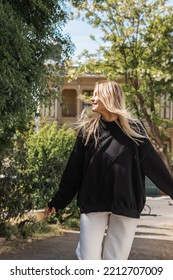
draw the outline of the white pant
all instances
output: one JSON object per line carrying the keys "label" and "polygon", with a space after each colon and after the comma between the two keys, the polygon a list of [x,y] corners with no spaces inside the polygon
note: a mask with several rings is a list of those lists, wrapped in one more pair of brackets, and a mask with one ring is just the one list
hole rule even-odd
{"label": "white pant", "polygon": [[76,252],[78,259],[83,260],[124,260],[128,258],[131,248],[133,241],[138,221],[138,219],[131,218],[123,216],[113,214],[109,212],[95,212],[93,213],[85,214],[81,214],[80,225],[80,240],[77,247]]}

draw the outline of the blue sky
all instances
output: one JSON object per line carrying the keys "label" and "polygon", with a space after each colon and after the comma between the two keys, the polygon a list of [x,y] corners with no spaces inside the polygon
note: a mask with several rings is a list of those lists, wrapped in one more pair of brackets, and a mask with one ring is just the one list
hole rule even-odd
{"label": "blue sky", "polygon": [[[93,28],[88,24],[85,22],[81,20],[75,20],[71,21],[66,25],[64,29],[64,33],[68,33],[70,36],[72,40],[72,41],[75,45],[76,49],[72,59],[75,60],[78,55],[85,49],[89,50],[90,53],[94,53],[97,48],[98,48],[98,44],[91,39],[90,40],[90,35],[93,34],[96,36],[96,32],[99,30]],[[173,0],[169,0],[168,3],[172,5],[173,5]]]}
{"label": "blue sky", "polygon": [[74,55],[74,60],[84,49],[88,49],[91,52],[97,49],[98,46],[97,43],[92,40],[89,36],[96,33],[96,29],[92,28],[90,25],[85,22],[81,20],[73,20],[68,23],[64,29],[64,33],[68,33],[70,36],[72,41],[75,45],[76,49]]}

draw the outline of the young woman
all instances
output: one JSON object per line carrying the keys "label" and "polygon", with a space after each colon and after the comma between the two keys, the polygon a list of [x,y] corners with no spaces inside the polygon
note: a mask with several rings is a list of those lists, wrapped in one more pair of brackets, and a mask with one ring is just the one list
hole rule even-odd
{"label": "young woman", "polygon": [[134,119],[127,110],[125,106],[125,98],[122,89],[116,82],[110,81],[104,81],[97,84],[96,85],[91,102],[93,114],[88,116],[84,111],[79,121],[81,128],[78,134],[74,147],[63,175],[61,181],[59,189],[48,205],[47,213],[49,213],[53,207],[57,210],[65,208],[77,193],[77,203],[80,209],[81,214],[80,225],[80,240],[76,251],[78,259],[86,260],[97,259],[111,260],[120,259],[127,259],[132,245],[138,220],[145,203],[145,176],[147,176],[164,192],[173,198],[173,179],[163,162],[151,144],[143,127],[138,120]]}

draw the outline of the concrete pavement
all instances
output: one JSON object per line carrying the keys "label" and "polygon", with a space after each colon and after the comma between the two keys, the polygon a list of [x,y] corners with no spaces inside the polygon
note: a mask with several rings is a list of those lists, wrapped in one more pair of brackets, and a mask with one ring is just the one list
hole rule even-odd
{"label": "concrete pavement", "polygon": [[151,212],[149,216],[145,216],[145,212],[143,212],[144,214],[140,218],[136,233],[136,237],[145,238],[165,240],[168,240],[173,241],[173,202],[170,198],[166,196],[161,196],[163,197],[154,198],[148,197],[147,199],[147,203],[151,208]]}

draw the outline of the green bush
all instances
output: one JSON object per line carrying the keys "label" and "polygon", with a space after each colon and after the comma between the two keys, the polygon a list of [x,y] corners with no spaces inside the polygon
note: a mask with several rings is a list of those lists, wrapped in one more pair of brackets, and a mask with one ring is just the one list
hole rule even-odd
{"label": "green bush", "polygon": [[33,237],[35,234],[40,233],[47,233],[51,230],[46,223],[40,222],[33,218],[29,218],[29,219],[24,220],[19,223],[12,224],[8,222],[0,225],[0,235],[1,237],[5,237],[7,240],[11,240],[13,238],[20,238],[25,239]]}
{"label": "green bush", "polygon": [[14,237],[18,236],[18,229],[17,224],[13,225],[9,223],[1,223],[0,226],[0,235],[1,237],[5,237],[8,241],[9,240],[13,237],[11,236],[16,236]]}
{"label": "green bush", "polygon": [[16,137],[13,142],[13,148],[8,151],[8,153],[0,155],[1,159],[0,172],[0,223],[15,217],[24,215],[23,214],[28,210],[32,209],[45,208],[52,195],[57,191],[61,177],[74,144],[76,133],[65,125],[59,129],[58,128],[57,123],[43,125],[38,134],[32,130],[29,130],[25,135],[19,134]]}
{"label": "green bush", "polygon": [[66,229],[70,229],[79,230],[80,224],[80,220],[76,218],[71,218],[64,220],[63,225],[63,227]]}
{"label": "green bush", "polygon": [[58,129],[56,122],[52,124],[47,124],[43,126],[40,130],[38,134],[34,133],[27,142],[28,148],[28,159],[27,157],[28,165],[28,170],[29,174],[32,174],[33,182],[34,193],[35,207],[40,208],[44,208],[54,193],[58,188],[59,183],[63,172],[73,147],[76,136],[76,133],[65,125]]}

